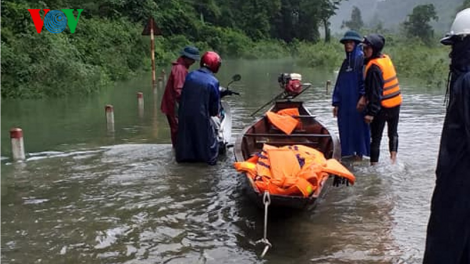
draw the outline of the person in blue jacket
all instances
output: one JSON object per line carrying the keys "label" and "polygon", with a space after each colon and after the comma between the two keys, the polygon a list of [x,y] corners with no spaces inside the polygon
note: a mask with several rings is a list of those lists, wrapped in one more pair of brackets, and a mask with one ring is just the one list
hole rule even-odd
{"label": "person in blue jacket", "polygon": [[200,61],[200,69],[190,72],[187,76],[182,90],[178,115],[179,125],[177,136],[177,142],[175,152],[177,162],[205,162],[211,165],[216,165],[218,154],[218,146],[216,125],[211,119],[211,117],[219,115],[220,97],[219,86],[219,82],[213,74],[217,73],[221,65],[221,57],[215,52],[209,51],[204,54]]}
{"label": "person in blue jacket", "polygon": [[333,112],[333,116],[337,118],[341,147],[341,157],[352,156],[357,160],[361,160],[363,156],[370,156],[370,131],[369,126],[364,120],[364,113],[358,112],[356,108],[360,100],[364,100],[363,95],[365,94],[364,85],[363,66],[364,56],[360,44],[363,38],[356,32],[351,30],[346,32],[344,36],[340,41],[344,46],[346,54],[346,58],[343,62],[337,78],[332,98]]}
{"label": "person in blue jacket", "polygon": [[436,183],[431,203],[431,214],[429,219],[423,264],[470,264],[470,258],[470,8],[467,8],[456,15],[449,34],[441,40],[442,45],[452,45],[450,72],[447,92],[449,97],[442,132],[436,171]]}

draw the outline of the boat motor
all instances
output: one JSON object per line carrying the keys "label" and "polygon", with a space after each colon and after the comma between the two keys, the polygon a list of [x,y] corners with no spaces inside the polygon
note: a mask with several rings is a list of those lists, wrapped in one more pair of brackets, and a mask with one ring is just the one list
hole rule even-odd
{"label": "boat motor", "polygon": [[250,115],[252,117],[262,109],[273,102],[277,100],[291,100],[295,98],[300,95],[312,86],[311,83],[302,83],[301,81],[302,77],[301,74],[295,73],[281,73],[278,78],[278,82],[280,86],[283,91]]}
{"label": "boat motor", "polygon": [[281,73],[279,77],[278,78],[278,82],[281,88],[285,91],[287,96],[297,96],[302,90],[302,85],[301,81],[302,77],[301,74],[295,73]]}

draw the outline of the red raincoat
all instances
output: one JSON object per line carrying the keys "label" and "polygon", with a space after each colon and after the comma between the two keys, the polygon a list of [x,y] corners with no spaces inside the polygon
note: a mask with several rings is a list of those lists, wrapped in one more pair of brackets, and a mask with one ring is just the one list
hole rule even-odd
{"label": "red raincoat", "polygon": [[177,61],[173,62],[171,72],[168,79],[162,99],[161,106],[161,111],[168,116],[167,117],[171,132],[171,139],[174,147],[176,143],[176,137],[178,128],[177,107],[177,103],[179,103],[181,92],[186,76],[188,72],[189,65],[185,65],[184,60],[181,56]]}

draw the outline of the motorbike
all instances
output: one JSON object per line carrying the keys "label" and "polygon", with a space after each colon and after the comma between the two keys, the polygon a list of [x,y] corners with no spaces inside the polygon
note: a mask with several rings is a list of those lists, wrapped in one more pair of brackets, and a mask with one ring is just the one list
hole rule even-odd
{"label": "motorbike", "polygon": [[232,126],[232,115],[231,111],[230,106],[225,100],[222,100],[224,97],[234,95],[240,95],[238,92],[230,90],[230,85],[233,83],[241,80],[241,74],[236,74],[232,76],[232,80],[228,83],[226,87],[219,86],[219,89],[221,101],[219,116],[212,117],[212,120],[215,124],[219,149],[219,155],[224,155],[229,147],[233,147],[233,144],[230,143],[231,138]]}

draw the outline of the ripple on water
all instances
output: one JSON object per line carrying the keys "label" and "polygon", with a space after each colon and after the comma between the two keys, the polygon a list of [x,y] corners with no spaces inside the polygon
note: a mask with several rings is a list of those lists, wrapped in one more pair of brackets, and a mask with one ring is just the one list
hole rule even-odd
{"label": "ripple on water", "polygon": [[[169,144],[135,144],[131,143],[75,152],[45,152],[32,155],[26,163],[5,165],[2,178],[2,263],[28,263],[32,260],[41,259],[43,263],[190,263],[258,263],[263,246],[254,244],[263,236],[263,213],[245,198],[240,179],[232,167],[233,157],[232,150],[217,166],[209,167],[203,164],[176,164]],[[444,112],[442,97],[424,94],[406,95],[399,123],[400,144],[397,165],[391,165],[388,159],[387,134],[385,130],[381,150],[381,161],[377,167],[368,167],[368,161],[346,164],[357,177],[355,186],[331,188],[314,211],[289,214],[275,218],[271,216],[268,223],[268,239],[273,245],[266,257],[266,262],[273,263],[419,263],[422,259],[429,208],[429,203],[434,185],[434,172]],[[331,98],[324,94],[324,88],[316,87],[302,95],[309,110],[337,134],[336,119],[331,118]],[[259,105],[233,99],[234,121],[233,141],[245,125],[253,121],[250,115]],[[135,135],[140,128],[128,125],[126,130]]]}

